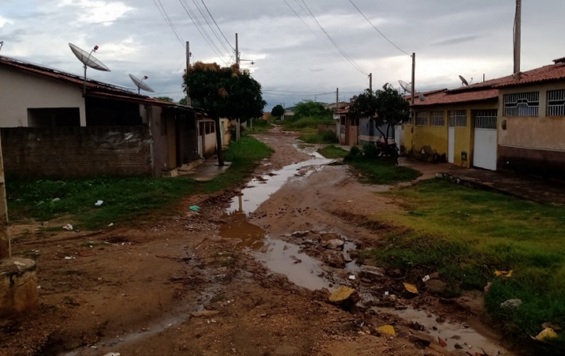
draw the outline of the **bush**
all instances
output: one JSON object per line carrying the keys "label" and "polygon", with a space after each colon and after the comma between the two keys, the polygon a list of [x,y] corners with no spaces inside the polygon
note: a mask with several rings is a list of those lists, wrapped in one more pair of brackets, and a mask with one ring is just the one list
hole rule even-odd
{"label": "bush", "polygon": [[362,151],[356,146],[352,146],[348,154],[344,157],[344,161],[353,161],[361,157],[362,155]]}

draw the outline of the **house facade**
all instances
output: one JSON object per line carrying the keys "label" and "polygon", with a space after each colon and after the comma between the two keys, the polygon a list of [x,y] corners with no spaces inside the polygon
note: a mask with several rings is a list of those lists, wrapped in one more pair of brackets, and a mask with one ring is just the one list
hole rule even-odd
{"label": "house facade", "polygon": [[103,175],[142,175],[159,176],[199,158],[197,118],[205,116],[203,112],[193,108],[155,99],[124,90],[98,81],[86,80],[75,75],[9,58],[0,56],[0,123],[3,141],[4,163],[7,174],[46,177],[65,177]]}
{"label": "house facade", "polygon": [[491,170],[510,170],[531,175],[538,175],[562,179],[565,169],[565,140],[561,137],[565,131],[565,58],[555,59],[553,64],[511,75],[455,89],[425,93],[424,99],[415,101],[412,107],[414,114],[412,121],[404,126],[404,144],[407,153],[414,157],[430,161],[445,161],[461,167],[473,167]]}

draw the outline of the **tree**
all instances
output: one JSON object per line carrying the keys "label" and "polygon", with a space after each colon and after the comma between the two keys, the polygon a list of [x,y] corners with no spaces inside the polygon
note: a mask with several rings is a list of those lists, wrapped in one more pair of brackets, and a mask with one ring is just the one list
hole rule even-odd
{"label": "tree", "polygon": [[[400,94],[397,90],[393,88],[390,84],[386,83],[383,87],[375,92],[369,89],[360,94],[351,106],[349,112],[354,118],[368,118],[372,120],[383,138],[383,143],[385,152],[389,152],[389,137],[394,126],[402,124],[406,122],[410,119],[409,108],[409,104]],[[382,131],[381,127],[386,125],[386,132]]]}
{"label": "tree", "polygon": [[218,164],[223,167],[224,163],[221,146],[221,138],[219,118],[224,117],[245,121],[250,118],[262,116],[264,107],[267,103],[262,99],[261,90],[261,85],[251,77],[248,71],[241,71],[238,65],[233,65],[229,67],[221,67],[215,63],[207,63],[197,62],[190,66],[184,76],[184,90],[190,89],[190,96],[204,108],[214,120],[216,124],[216,132]]}
{"label": "tree", "polygon": [[158,99],[164,101],[170,102],[174,102],[174,99],[170,97],[166,96],[163,96],[159,97],[155,97],[155,99]]}
{"label": "tree", "polygon": [[331,110],[327,109],[321,104],[317,102],[311,101],[304,101],[297,104],[294,109],[294,119],[298,120],[305,117],[313,117],[323,119],[331,119],[332,115]]}
{"label": "tree", "polygon": [[285,111],[282,105],[279,104],[279,105],[274,106],[272,110],[271,111],[271,115],[274,117],[279,119],[284,115]]}

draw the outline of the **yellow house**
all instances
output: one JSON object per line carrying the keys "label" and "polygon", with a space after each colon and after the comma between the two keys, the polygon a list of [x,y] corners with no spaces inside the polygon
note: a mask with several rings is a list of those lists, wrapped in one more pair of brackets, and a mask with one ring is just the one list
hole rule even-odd
{"label": "yellow house", "polygon": [[412,121],[404,127],[404,143],[407,154],[415,158],[432,162],[440,162],[445,161],[461,167],[477,167],[495,170],[497,158],[497,137],[496,132],[498,97],[498,90],[485,83],[479,86],[470,86],[452,90],[441,90],[424,93],[418,96],[412,106],[414,114]]}

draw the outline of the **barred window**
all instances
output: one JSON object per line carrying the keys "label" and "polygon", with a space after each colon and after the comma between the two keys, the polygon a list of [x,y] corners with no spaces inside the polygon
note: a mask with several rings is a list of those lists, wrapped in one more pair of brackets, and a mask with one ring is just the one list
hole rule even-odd
{"label": "barred window", "polygon": [[416,125],[419,126],[427,126],[428,124],[428,113],[426,112],[417,112],[416,117]]}
{"label": "barred window", "polygon": [[497,110],[495,109],[493,110],[478,110],[473,112],[474,120],[475,124],[475,128],[496,129],[497,127]]}
{"label": "barred window", "polygon": [[453,110],[455,111],[450,111],[448,112],[449,122],[449,127],[466,127],[467,125],[467,117],[466,110]]}
{"label": "barred window", "polygon": [[430,121],[430,125],[433,126],[444,126],[445,124],[445,119],[444,112],[442,111],[433,111],[432,113],[431,111]]}
{"label": "barred window", "polygon": [[547,116],[565,116],[565,90],[551,90],[547,91]]}
{"label": "barred window", "polygon": [[504,104],[504,116],[538,116],[539,108],[539,92],[529,92],[527,93],[509,94],[505,94],[503,98]]}

